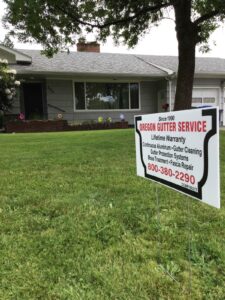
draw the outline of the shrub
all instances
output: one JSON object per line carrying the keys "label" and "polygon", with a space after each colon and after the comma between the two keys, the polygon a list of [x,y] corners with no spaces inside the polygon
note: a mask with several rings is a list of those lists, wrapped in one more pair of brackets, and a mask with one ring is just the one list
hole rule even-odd
{"label": "shrub", "polygon": [[20,86],[20,81],[19,81],[15,79],[16,71],[17,70],[10,69],[8,66],[8,61],[4,59],[5,60],[0,59],[0,111],[5,112],[9,110],[12,106],[13,101],[16,95],[16,91],[18,86]]}

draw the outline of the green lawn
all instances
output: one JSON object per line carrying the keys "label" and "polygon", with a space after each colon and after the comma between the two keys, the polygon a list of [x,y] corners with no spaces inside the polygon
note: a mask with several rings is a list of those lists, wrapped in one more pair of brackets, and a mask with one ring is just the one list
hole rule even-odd
{"label": "green lawn", "polygon": [[[134,130],[112,130],[109,131],[0,135],[0,168],[1,172],[0,189],[0,253],[0,299],[85,299],[116,299],[120,300],[131,299],[154,299],[158,300],[169,299],[225,299],[225,137],[225,132],[221,132],[221,175],[222,209],[218,210],[166,188],[136,176],[135,163]],[[159,201],[159,209],[156,204],[156,185]],[[191,246],[191,270],[188,256]]]}

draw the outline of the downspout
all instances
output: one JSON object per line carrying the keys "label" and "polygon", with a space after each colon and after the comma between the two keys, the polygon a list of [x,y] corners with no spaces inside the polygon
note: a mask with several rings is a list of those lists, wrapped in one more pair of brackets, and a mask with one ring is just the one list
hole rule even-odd
{"label": "downspout", "polygon": [[168,78],[165,79],[168,80],[169,90],[169,110],[171,113],[172,103],[172,82],[171,78],[166,79]]}
{"label": "downspout", "polygon": [[175,77],[176,73],[175,75],[175,72],[171,72],[173,73],[168,74],[168,76],[164,78],[168,81],[169,93],[169,110],[171,113],[172,107],[172,81]]}

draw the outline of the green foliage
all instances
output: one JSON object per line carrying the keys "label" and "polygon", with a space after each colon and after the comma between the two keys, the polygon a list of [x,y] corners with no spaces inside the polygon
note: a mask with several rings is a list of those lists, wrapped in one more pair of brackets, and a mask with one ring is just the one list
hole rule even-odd
{"label": "green foliage", "polygon": [[0,41],[0,44],[6,47],[13,49],[14,48],[14,44],[10,38],[11,37],[7,34],[6,36],[5,34],[5,37],[3,41]]}
{"label": "green foliage", "polygon": [[7,60],[0,60],[0,111],[4,112],[9,110],[12,106],[13,101],[15,96],[16,96],[16,89],[20,84],[20,82],[15,79],[15,77],[16,71],[8,67],[8,63]]}
{"label": "green foliage", "polygon": [[[122,300],[133,299],[153,300],[164,299],[223,300],[225,292],[225,210],[224,206],[225,192],[225,156],[221,154],[221,187],[222,209],[218,210],[164,187],[158,185],[159,209],[156,202],[156,186],[153,182],[136,177],[135,161],[134,130],[113,130],[105,131],[0,135],[0,167],[1,171],[0,192],[0,263],[1,267],[0,278],[0,299],[57,299],[86,300],[118,299]],[[225,152],[225,132],[221,132],[221,153]],[[191,267],[189,263],[189,240],[190,236],[192,240],[191,247]],[[188,228],[191,223],[191,236]],[[192,274],[190,282],[190,266]],[[190,209],[188,213],[188,201]]]}
{"label": "green foliage", "polygon": [[[101,40],[105,40],[109,35],[113,36],[116,43],[122,41],[130,47],[136,45],[140,37],[144,35],[149,30],[152,25],[157,25],[166,16],[169,10],[176,9],[186,1],[160,0],[143,1],[139,0],[118,1],[110,0],[106,1],[98,0],[82,0],[76,1],[67,0],[63,1],[59,0],[3,0],[7,5],[6,14],[4,20],[6,25],[11,24],[15,27],[11,34],[16,34],[21,41],[32,42],[33,40],[45,46],[45,54],[51,56],[57,52],[60,47],[66,48],[76,42],[75,36],[83,36],[83,32],[95,32]],[[198,32],[198,43],[206,42],[212,32],[219,25],[219,21],[223,21],[225,14],[225,4],[223,0],[195,0],[191,1],[191,12],[190,21],[195,24]],[[188,31],[188,23],[184,29],[184,33]],[[178,23],[179,14],[174,22]],[[179,16],[182,18],[182,11]],[[189,14],[187,10],[184,14]]]}
{"label": "green foliage", "polygon": [[4,119],[3,114],[4,113],[0,112],[0,129],[3,128]]}

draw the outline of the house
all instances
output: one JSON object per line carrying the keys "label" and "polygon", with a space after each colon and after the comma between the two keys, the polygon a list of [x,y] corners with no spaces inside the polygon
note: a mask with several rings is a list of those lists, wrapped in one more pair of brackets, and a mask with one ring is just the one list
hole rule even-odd
{"label": "house", "polygon": [[[11,68],[16,69],[22,84],[13,108],[10,114],[14,115],[24,112],[26,119],[56,119],[59,114],[66,120],[72,123],[78,123],[86,121],[97,120],[100,115],[104,118],[110,117],[115,121],[120,120],[121,115],[132,125],[134,115],[159,112],[163,110],[163,104],[167,103],[173,108],[176,83],[176,75],[178,63],[177,57],[171,56],[120,54],[100,53],[100,45],[96,43],[80,43],[77,48],[77,52],[60,52],[50,59],[44,56],[37,50],[16,50],[0,46],[0,58],[8,59]],[[192,102],[193,106],[208,105],[219,106],[220,110],[224,109],[225,73],[225,59],[217,58],[197,58]],[[223,124],[225,124],[225,116],[223,116]]]}

